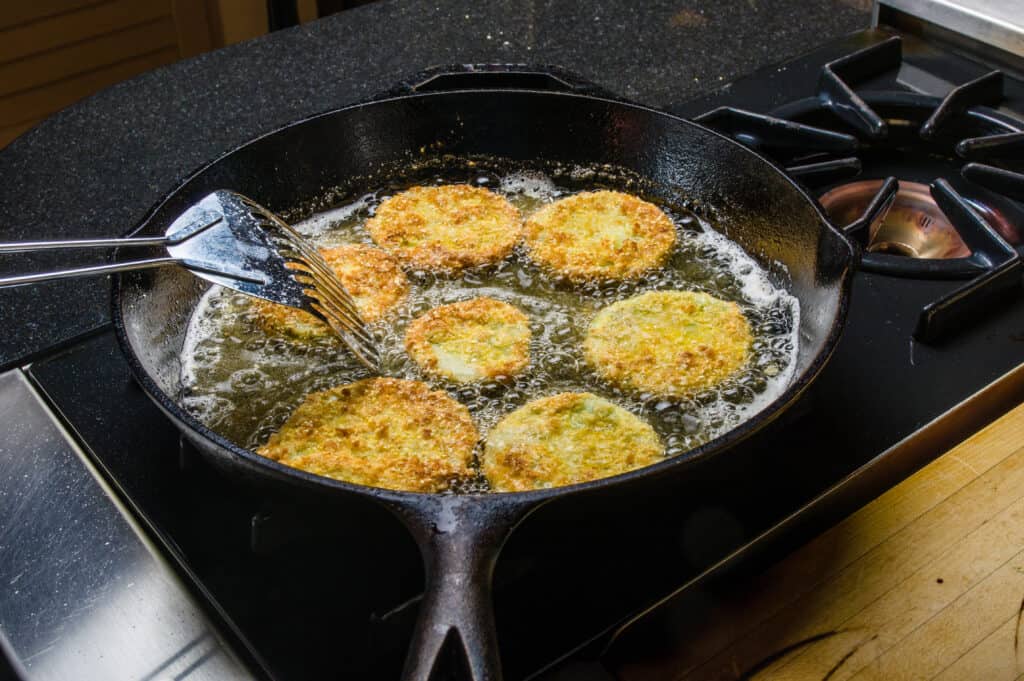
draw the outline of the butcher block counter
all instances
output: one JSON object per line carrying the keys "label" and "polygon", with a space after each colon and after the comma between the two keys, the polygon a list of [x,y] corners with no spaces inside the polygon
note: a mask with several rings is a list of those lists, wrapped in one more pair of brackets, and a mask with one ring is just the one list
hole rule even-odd
{"label": "butcher block counter", "polygon": [[1024,404],[1000,418],[764,572],[707,595],[706,615],[678,625],[691,630],[673,632],[673,641],[689,641],[685,646],[672,646],[662,659],[624,662],[614,673],[624,681],[739,679],[782,679],[793,681],[972,679],[991,681],[1024,677],[1021,631],[1024,611]]}

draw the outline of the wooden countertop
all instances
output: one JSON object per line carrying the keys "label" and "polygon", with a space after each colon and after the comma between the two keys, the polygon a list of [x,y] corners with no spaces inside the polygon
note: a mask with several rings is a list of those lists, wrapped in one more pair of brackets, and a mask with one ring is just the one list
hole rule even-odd
{"label": "wooden countertop", "polygon": [[1024,404],[1010,412],[757,577],[715,595],[707,616],[690,633],[690,644],[665,659],[633,663],[615,671],[622,681],[740,679],[782,679],[793,681],[936,679],[994,680],[1024,678],[1024,475]]}

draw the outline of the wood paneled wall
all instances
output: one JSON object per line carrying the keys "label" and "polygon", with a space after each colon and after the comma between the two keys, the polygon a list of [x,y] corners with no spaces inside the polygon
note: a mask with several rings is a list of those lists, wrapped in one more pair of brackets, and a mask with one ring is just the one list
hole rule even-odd
{"label": "wood paneled wall", "polygon": [[[254,37],[267,31],[266,0],[46,0],[20,1],[0,2],[0,148],[47,116],[96,91],[156,67],[224,45]],[[315,4],[305,0],[299,4],[302,20],[316,18]]]}

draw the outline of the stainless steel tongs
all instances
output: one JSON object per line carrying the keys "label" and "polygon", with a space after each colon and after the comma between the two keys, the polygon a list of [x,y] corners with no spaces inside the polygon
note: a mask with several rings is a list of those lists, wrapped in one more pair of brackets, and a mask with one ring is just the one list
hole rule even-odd
{"label": "stainless steel tongs", "polygon": [[172,223],[163,236],[38,242],[0,243],[0,254],[55,249],[154,246],[163,246],[168,255],[80,268],[5,277],[0,277],[0,287],[17,286],[54,279],[137,270],[179,264],[201,278],[253,296],[306,311],[328,324],[363,365],[375,371],[379,369],[380,355],[375,342],[350,295],[315,248],[310,245],[291,227],[270,211],[241,194],[219,189],[193,205]]}

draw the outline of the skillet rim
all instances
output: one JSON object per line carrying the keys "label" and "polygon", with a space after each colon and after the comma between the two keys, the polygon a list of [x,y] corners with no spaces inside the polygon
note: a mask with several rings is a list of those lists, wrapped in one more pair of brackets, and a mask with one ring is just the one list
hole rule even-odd
{"label": "skillet rim", "polygon": [[[247,466],[289,484],[299,484],[322,493],[342,492],[406,507],[434,499],[456,497],[480,503],[503,506],[519,504],[530,506],[558,497],[567,497],[625,485],[643,479],[653,479],[704,460],[733,448],[771,423],[802,396],[831,358],[846,325],[853,278],[856,269],[857,251],[846,235],[829,220],[818,202],[778,165],[763,155],[714,130],[669,112],[620,99],[583,93],[514,88],[467,88],[430,92],[414,92],[363,101],[322,111],[284,124],[235,146],[189,173],[167,192],[125,236],[131,236],[144,229],[152,219],[183,187],[213,166],[244,148],[286,130],[345,111],[411,99],[436,98],[459,94],[489,95],[524,94],[533,96],[581,99],[639,111],[668,119],[722,139],[762,162],[804,198],[817,215],[820,226],[845,248],[842,271],[837,280],[838,306],[820,351],[805,370],[781,393],[758,412],[723,434],[687,452],[644,467],[616,475],[576,484],[522,492],[427,493],[366,486],[317,475],[269,459],[236,444],[211,429],[183,408],[157,385],[141,362],[128,337],[123,312],[123,274],[113,274],[111,282],[111,315],[117,339],[133,377],[162,411],[177,424],[219,448],[244,461]],[[110,259],[117,259],[118,251],[114,251]]]}

